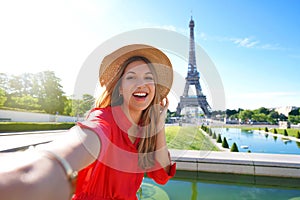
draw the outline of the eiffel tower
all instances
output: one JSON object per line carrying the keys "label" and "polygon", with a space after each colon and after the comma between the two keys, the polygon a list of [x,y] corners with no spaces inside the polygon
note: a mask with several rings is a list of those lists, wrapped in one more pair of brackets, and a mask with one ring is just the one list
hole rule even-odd
{"label": "eiffel tower", "polygon": [[[189,23],[190,33],[189,54],[189,58],[188,71],[186,79],[186,82],[183,95],[180,97],[180,101],[178,104],[176,114],[179,116],[183,108],[188,107],[200,107],[204,113],[207,117],[210,117],[211,113],[211,109],[206,99],[206,95],[203,95],[202,90],[200,84],[200,75],[198,71],[197,72],[196,59],[195,52],[194,31],[194,22],[191,16],[191,19]],[[190,86],[195,86],[196,91],[196,95],[192,96],[189,96],[189,90]]]}

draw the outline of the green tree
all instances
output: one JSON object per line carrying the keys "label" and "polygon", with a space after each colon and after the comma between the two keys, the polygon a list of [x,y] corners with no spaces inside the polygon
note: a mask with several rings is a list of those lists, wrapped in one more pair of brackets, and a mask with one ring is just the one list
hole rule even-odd
{"label": "green tree", "polygon": [[231,147],[230,151],[233,152],[239,152],[238,148],[235,142],[234,142]]}
{"label": "green tree", "polygon": [[295,116],[300,115],[300,108],[295,109],[291,110],[288,114],[288,116],[293,115]]}
{"label": "green tree", "polygon": [[240,112],[239,115],[239,119],[240,119],[247,122],[248,121],[252,119],[253,111],[249,110],[244,110]]}
{"label": "green tree", "polygon": [[216,133],[214,131],[212,137],[214,139],[216,139]]}
{"label": "green tree", "polygon": [[222,147],[225,148],[229,148],[229,147],[226,137],[223,138]]}
{"label": "green tree", "polygon": [[1,87],[0,89],[0,107],[2,107],[6,101],[7,99],[5,89],[4,91]]}
{"label": "green tree", "polygon": [[254,110],[255,113],[259,113],[267,115],[270,113],[270,110],[264,107],[262,107],[256,110]]}
{"label": "green tree", "polygon": [[297,124],[300,123],[300,108],[296,108],[298,109],[293,109],[293,110],[289,112],[288,117],[288,121],[293,124]]}
{"label": "green tree", "polygon": [[4,73],[0,73],[0,88],[6,92],[8,91],[8,76]]}
{"label": "green tree", "polygon": [[266,122],[268,117],[267,116],[266,114],[262,113],[254,113],[251,118],[251,120],[257,121],[260,122]]}
{"label": "green tree", "polygon": [[208,129],[209,135],[210,136],[211,136],[216,133],[214,131],[213,132],[211,128]]}
{"label": "green tree", "polygon": [[38,78],[39,78],[40,90],[39,90],[37,95],[39,99],[39,103],[40,103],[42,109],[51,114],[62,113],[64,112],[64,102],[66,99],[63,94],[64,94],[62,87],[60,84],[60,80],[57,76],[56,78],[54,71],[45,71],[37,74]]}
{"label": "green tree", "polygon": [[30,93],[31,96],[39,98],[41,95],[41,90],[42,90],[40,77],[39,74],[41,73],[36,73],[38,74],[34,74],[32,78],[32,87]]}
{"label": "green tree", "polygon": [[267,122],[269,122],[271,124],[277,124],[278,121],[276,117],[275,119],[271,117],[268,115],[267,116]]}
{"label": "green tree", "polygon": [[82,99],[73,99],[72,102],[72,111],[71,115],[74,116],[76,116],[83,117],[85,113],[91,109],[93,107],[95,100],[93,96],[88,94],[84,94],[82,97]]}
{"label": "green tree", "polygon": [[238,112],[239,111],[235,110],[226,109],[226,117],[229,118],[233,115],[237,114]]}
{"label": "green tree", "polygon": [[9,107],[18,108],[18,106],[15,101],[17,97],[21,97],[22,95],[21,91],[23,86],[22,85],[21,77],[16,75],[11,75],[13,76],[6,76],[7,80],[6,81],[6,95],[7,99],[4,105],[5,106]]}
{"label": "green tree", "polygon": [[88,94],[83,94],[83,97],[82,108],[85,112],[89,110],[93,107],[95,103],[95,99],[92,95]]}
{"label": "green tree", "polygon": [[24,95],[20,97],[12,97],[12,99],[15,103],[14,107],[19,108],[25,109],[28,110],[38,110],[40,109],[40,105],[38,103],[38,99],[33,97],[29,95]]}
{"label": "green tree", "polygon": [[217,143],[222,143],[222,141],[221,134],[218,134],[217,141]]}
{"label": "green tree", "polygon": [[289,118],[288,117],[281,113],[280,115],[279,113],[279,121],[285,121]]}
{"label": "green tree", "polygon": [[279,113],[276,111],[273,110],[267,115],[271,118],[277,120],[279,117]]}
{"label": "green tree", "polygon": [[72,99],[66,98],[66,100],[64,102],[64,110],[62,114],[64,115],[73,116],[75,115],[72,115]]}
{"label": "green tree", "polygon": [[[12,107],[27,109],[31,110],[34,109],[40,109],[52,114],[59,113],[64,113],[65,111],[64,107],[66,103],[64,103],[68,100],[64,93],[60,84],[60,79],[55,76],[54,72],[50,71],[45,71],[36,74],[26,73],[20,75],[16,75],[8,76],[4,73],[0,73],[0,83],[1,87],[5,89],[6,95],[7,100],[5,102],[5,106]],[[38,99],[38,102],[35,100]]]}
{"label": "green tree", "polygon": [[300,115],[289,115],[288,117],[288,121],[293,124],[297,124],[300,123]]}
{"label": "green tree", "polygon": [[34,75],[30,73],[25,73],[20,75],[20,79],[22,86],[22,87],[20,91],[22,95],[30,95],[32,90],[33,84],[33,79]]}
{"label": "green tree", "polygon": [[8,83],[8,89],[7,93],[12,96],[17,97],[23,96],[22,95],[22,89],[23,87],[22,80],[21,76],[15,75],[13,75],[9,78]]}
{"label": "green tree", "polygon": [[284,129],[284,136],[288,136],[288,133],[286,129]]}

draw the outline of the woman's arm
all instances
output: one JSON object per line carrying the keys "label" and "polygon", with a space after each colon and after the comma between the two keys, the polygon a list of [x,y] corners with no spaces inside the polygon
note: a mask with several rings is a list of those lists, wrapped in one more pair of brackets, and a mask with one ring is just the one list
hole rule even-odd
{"label": "woman's arm", "polygon": [[65,137],[45,145],[40,145],[33,151],[29,151],[13,153],[6,153],[0,154],[0,200],[20,199],[45,200],[69,199],[71,190],[70,184],[64,171],[57,161],[48,157],[42,152],[44,149],[53,152],[64,159],[69,163],[73,170],[79,170],[95,161],[100,151],[101,144],[97,135],[90,130],[81,128],[77,126],[69,130]]}
{"label": "woman's arm", "polygon": [[157,136],[156,149],[155,155],[156,159],[165,170],[168,174],[169,173],[171,162],[168,149],[167,146],[165,134],[164,127],[158,134]]}
{"label": "woman's arm", "polygon": [[95,161],[98,156],[100,149],[101,144],[99,138],[96,133],[89,129],[84,129],[78,126],[75,126],[69,130],[65,137],[45,145],[40,145],[35,149],[40,150],[49,150],[54,153],[67,160],[73,169],[74,170],[78,171]]}
{"label": "woman's arm", "polygon": [[157,135],[156,150],[155,155],[156,159],[160,164],[160,165],[164,167],[164,168],[167,173],[169,172],[171,162],[167,145],[165,133],[165,120],[167,112],[168,106],[169,106],[169,102],[167,98],[165,98],[165,104],[162,100],[161,105],[161,110],[159,122],[158,128],[159,126],[159,131]]}

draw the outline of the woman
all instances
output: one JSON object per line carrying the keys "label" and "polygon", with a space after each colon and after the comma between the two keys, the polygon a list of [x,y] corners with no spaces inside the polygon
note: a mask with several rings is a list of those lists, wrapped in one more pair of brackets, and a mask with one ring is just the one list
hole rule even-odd
{"label": "woman", "polygon": [[[172,84],[173,78],[172,66],[166,55],[156,48],[147,45],[135,44],[120,48],[105,57],[101,63],[99,75],[100,86],[105,87],[105,91],[96,103],[96,108],[92,109],[88,116],[86,121],[80,123],[69,131],[67,138],[62,141],[55,141],[50,144],[38,147],[39,151],[20,153],[0,158],[5,159],[5,164],[0,173],[0,199],[20,199],[26,195],[26,199],[68,199],[70,192],[73,200],[122,200],[137,200],[136,194],[141,184],[145,172],[159,184],[165,184],[175,173],[175,164],[172,165],[166,143],[164,128],[164,122],[169,102],[167,96]],[[13,162],[21,159],[25,160],[23,164]],[[76,186],[75,194],[73,196],[73,190]],[[76,180],[77,171],[79,171],[77,181]]]}

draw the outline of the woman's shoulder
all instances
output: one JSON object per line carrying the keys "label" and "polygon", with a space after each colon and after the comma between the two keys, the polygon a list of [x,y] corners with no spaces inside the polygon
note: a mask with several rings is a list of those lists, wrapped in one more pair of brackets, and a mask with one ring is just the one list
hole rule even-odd
{"label": "woman's shoulder", "polygon": [[104,131],[106,134],[110,133],[110,128],[112,123],[112,119],[111,108],[109,107],[105,107],[107,108],[95,108],[91,109],[86,118],[84,121],[77,122],[77,125],[81,127],[91,129],[95,132],[99,134],[102,134]]}
{"label": "woman's shoulder", "polygon": [[95,108],[91,109],[86,118],[87,121],[92,121],[105,120],[110,121],[111,117],[112,119],[112,113],[111,108],[109,105],[108,107],[102,108]]}

